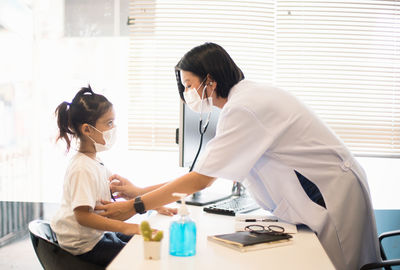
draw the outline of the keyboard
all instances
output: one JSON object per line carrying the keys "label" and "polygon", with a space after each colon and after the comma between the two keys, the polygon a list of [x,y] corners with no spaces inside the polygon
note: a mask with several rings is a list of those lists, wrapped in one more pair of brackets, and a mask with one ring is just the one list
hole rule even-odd
{"label": "keyboard", "polygon": [[212,204],[204,207],[203,211],[210,213],[225,215],[234,216],[238,213],[245,213],[259,208],[259,206],[250,196],[246,195],[244,195],[237,197],[237,196],[229,198],[229,199]]}

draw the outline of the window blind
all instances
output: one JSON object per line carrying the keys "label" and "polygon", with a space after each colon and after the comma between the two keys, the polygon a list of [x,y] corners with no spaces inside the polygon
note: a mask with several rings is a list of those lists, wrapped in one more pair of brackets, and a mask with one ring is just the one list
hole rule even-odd
{"label": "window blind", "polygon": [[128,139],[129,149],[176,151],[175,134],[179,119],[179,99],[174,74],[174,67],[183,54],[193,47],[208,41],[218,43],[228,51],[248,79],[274,84],[295,94],[307,104],[339,135],[355,154],[366,156],[400,156],[400,18],[400,1],[294,1],[285,0],[257,1],[168,1],[164,0],[140,1],[132,0],[130,4],[130,17],[129,92]]}
{"label": "window blind", "polygon": [[[128,84],[129,92],[129,106],[128,139],[129,149],[152,150],[177,150],[175,143],[175,130],[179,125],[179,97],[174,74],[174,67],[185,52],[198,45],[208,41],[217,43],[224,47],[244,70],[246,76],[254,75],[254,79],[272,80],[273,58],[269,56],[274,53],[274,1],[253,1],[251,5],[238,1],[189,1],[132,1],[130,8],[130,17],[132,21],[130,39],[129,80]],[[259,62],[260,57],[265,60]]]}
{"label": "window blind", "polygon": [[355,154],[366,156],[398,156],[400,152],[400,37],[400,1],[317,1],[277,1],[276,84],[294,93],[312,107],[344,141]]}

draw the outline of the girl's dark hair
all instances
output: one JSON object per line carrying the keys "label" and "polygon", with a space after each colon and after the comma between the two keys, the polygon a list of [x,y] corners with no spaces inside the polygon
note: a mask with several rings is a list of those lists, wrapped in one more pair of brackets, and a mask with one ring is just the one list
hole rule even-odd
{"label": "girl's dark hair", "polygon": [[227,52],[220,46],[214,43],[205,43],[192,49],[184,55],[175,67],[175,72],[179,93],[182,100],[184,101],[183,93],[185,88],[181,81],[180,71],[182,70],[191,72],[198,76],[203,80],[209,74],[217,83],[216,93],[218,97],[227,98],[231,88],[240,81],[244,79],[244,75],[240,68],[235,63]]}
{"label": "girl's dark hair", "polygon": [[98,119],[112,107],[112,103],[110,102],[102,95],[94,93],[89,84],[88,87],[81,88],[81,89],[75,96],[71,103],[63,102],[56,108],[55,113],[57,117],[57,122],[59,130],[59,134],[56,140],[63,139],[67,142],[67,152],[69,151],[71,144],[71,137],[79,138],[82,135],[80,131],[80,126],[85,123],[95,126]]}

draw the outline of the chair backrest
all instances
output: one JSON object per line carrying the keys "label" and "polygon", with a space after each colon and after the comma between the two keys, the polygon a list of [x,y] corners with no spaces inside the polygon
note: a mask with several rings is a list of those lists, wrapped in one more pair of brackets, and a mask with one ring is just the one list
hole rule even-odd
{"label": "chair backrest", "polygon": [[69,269],[78,270],[82,269],[89,270],[97,270],[104,269],[103,267],[84,261],[61,248],[58,244],[57,239],[55,234],[52,230],[48,221],[40,220],[34,220],[29,223],[29,230],[32,243],[37,256],[41,264],[45,270],[65,270]]}

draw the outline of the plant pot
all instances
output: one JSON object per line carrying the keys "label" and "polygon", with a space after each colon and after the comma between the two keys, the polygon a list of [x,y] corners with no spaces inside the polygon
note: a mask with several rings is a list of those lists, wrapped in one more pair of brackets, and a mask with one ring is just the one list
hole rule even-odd
{"label": "plant pot", "polygon": [[150,260],[158,260],[160,259],[161,249],[161,241],[143,241],[143,248],[144,258]]}

